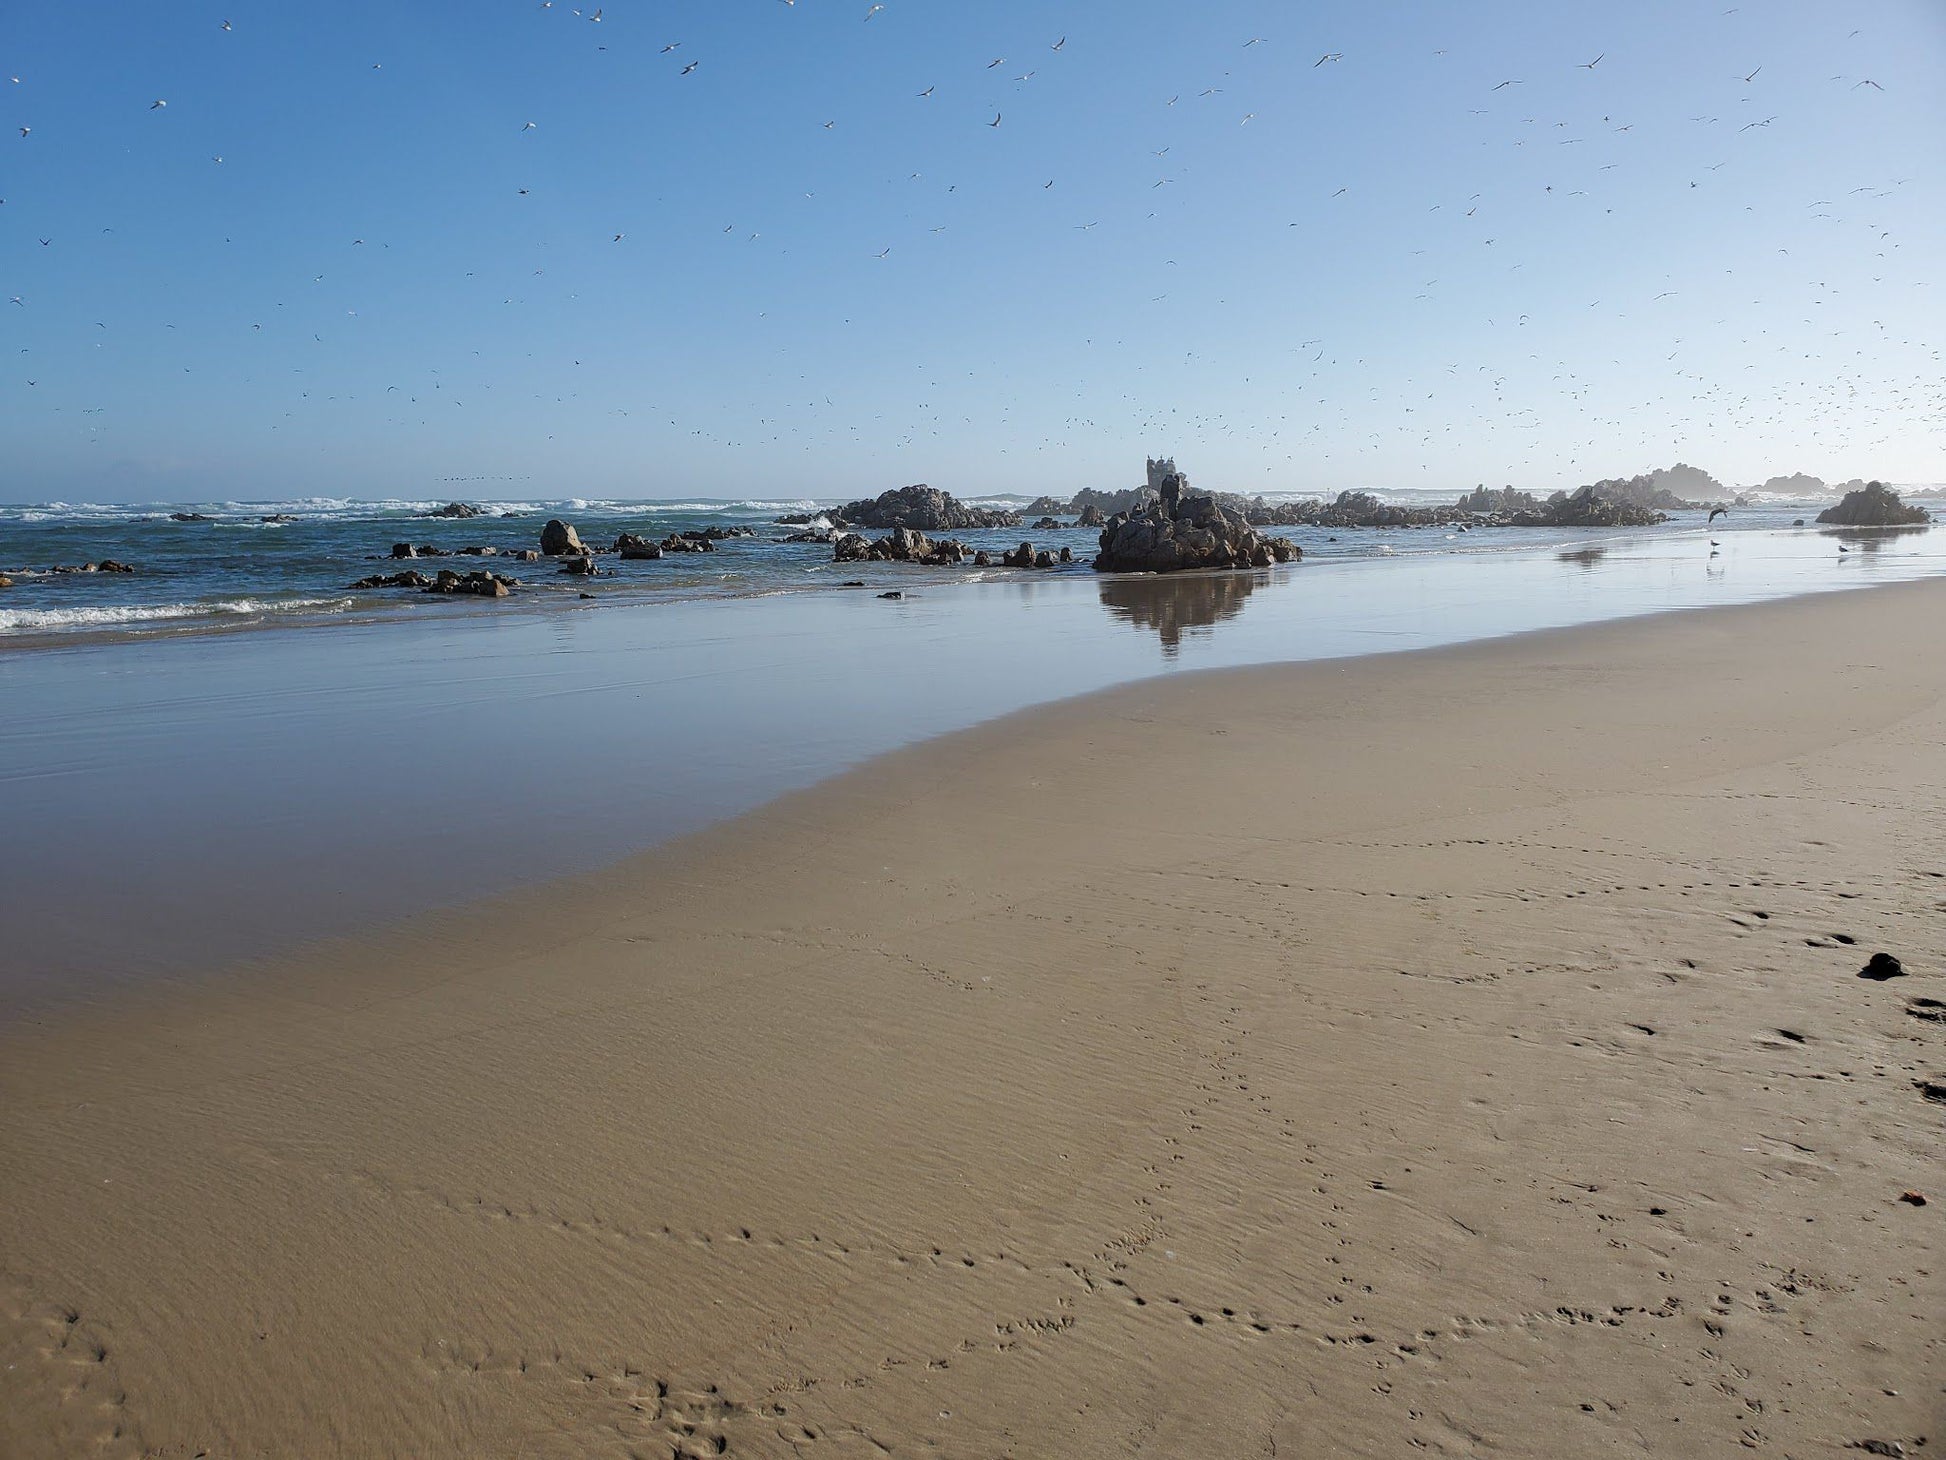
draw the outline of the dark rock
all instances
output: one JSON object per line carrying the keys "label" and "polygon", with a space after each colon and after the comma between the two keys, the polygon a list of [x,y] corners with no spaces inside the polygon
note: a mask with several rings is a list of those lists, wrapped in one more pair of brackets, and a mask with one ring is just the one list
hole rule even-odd
{"label": "dark rock", "polygon": [[1857,976],[1872,981],[1883,981],[1904,976],[1906,972],[1897,958],[1884,952],[1875,953]]}
{"label": "dark rock", "polygon": [[93,571],[104,573],[133,574],[136,570],[131,566],[112,559],[104,559],[93,565]]}
{"label": "dark rock", "polygon": [[202,523],[211,521],[211,518],[203,514],[190,512],[175,512],[170,514],[170,520],[182,523]]}
{"label": "dark rock", "polygon": [[1869,1439],[1851,1443],[1847,1448],[1859,1450],[1872,1455],[1892,1457],[1903,1457],[1907,1453],[1901,1441]]}
{"label": "dark rock", "polygon": [[980,550],[975,553],[973,561],[974,566],[980,568],[990,567],[992,563],[992,558],[990,553],[984,550]]}
{"label": "dark rock", "polygon": [[474,556],[478,557],[489,556],[496,556],[500,553],[498,547],[487,545],[466,546],[458,550],[458,555]]}
{"label": "dark rock", "polygon": [[904,595],[900,590],[892,590],[881,593],[877,595],[880,599],[888,599],[895,600],[902,599]]}
{"label": "dark rock", "polygon": [[834,544],[834,560],[842,562],[847,561],[864,561],[870,557],[870,542],[859,534],[847,533],[840,536]]}
{"label": "dark rock", "polygon": [[366,590],[384,588],[426,588],[433,582],[415,570],[406,570],[392,575],[372,575],[348,585],[349,590]]}
{"label": "dark rock", "polygon": [[586,549],[574,528],[558,519],[550,519],[543,527],[540,538],[540,551],[547,556],[580,555],[586,553]]}
{"label": "dark rock", "polygon": [[682,533],[669,535],[660,544],[665,553],[694,553],[715,551],[715,542],[703,534]]}
{"label": "dark rock", "polygon": [[1510,525],[1521,526],[1590,528],[1650,526],[1666,521],[1665,512],[1605,494],[1606,483],[1585,486],[1572,494],[1556,492],[1539,512],[1515,513],[1509,520]]}
{"label": "dark rock", "polygon": [[1050,531],[1061,530],[1065,527],[1063,523],[1050,516],[1044,516],[1032,524],[1032,530],[1041,531]]}
{"label": "dark rock", "polygon": [[291,514],[278,513],[260,516],[258,520],[264,524],[287,524],[297,522],[299,518]]}
{"label": "dark rock", "polygon": [[1080,528],[1099,528],[1104,524],[1105,518],[1101,506],[1091,502],[1082,507],[1078,514],[1076,526]]}
{"label": "dark rock", "polygon": [[423,590],[429,594],[482,596],[498,598],[508,596],[515,580],[500,577],[487,570],[476,570],[463,574],[451,569],[441,569],[431,584]]}
{"label": "dark rock", "polygon": [[1916,997],[1909,1002],[1906,1011],[1907,1015],[1929,1022],[1946,1023],[1946,1002],[1925,997]]}
{"label": "dark rock", "polygon": [[1904,504],[1898,494],[1875,480],[1858,491],[1847,493],[1839,504],[1820,513],[1816,520],[1821,524],[1866,527],[1875,527],[1928,524],[1932,520],[1926,509]]}
{"label": "dark rock", "polygon": [[658,560],[664,556],[664,549],[658,544],[631,533],[622,533],[616,538],[613,549],[624,561],[639,560]]}
{"label": "dark rock", "polygon": [[1928,1205],[1928,1199],[1922,1194],[1913,1190],[1902,1191],[1898,1200],[1902,1203],[1917,1207],[1923,1207]]}
{"label": "dark rock", "polygon": [[588,592],[580,592],[577,596],[579,600],[592,601],[596,599],[596,595]]}
{"label": "dark rock", "polygon": [[868,527],[884,529],[905,527],[923,531],[932,531],[1019,526],[1020,515],[1010,511],[967,507],[943,491],[920,484],[882,493],[878,498],[857,501],[842,508],[840,515],[844,520]]}
{"label": "dark rock", "polygon": [[401,542],[393,544],[391,551],[391,557],[395,559],[410,559],[416,556],[414,545],[409,542]]}
{"label": "dark rock", "polygon": [[1073,554],[1071,548],[1064,546],[1060,548],[1058,555],[1058,562],[1065,564],[1073,562]]}
{"label": "dark rock", "polygon": [[1013,568],[1033,568],[1035,549],[1030,542],[1021,542],[1017,548],[1004,554],[1002,561],[1005,566]]}
{"label": "dark rock", "polygon": [[1125,517],[1117,513],[1101,531],[1095,567],[1101,571],[1165,572],[1199,568],[1239,568],[1295,561],[1302,551],[1283,537],[1263,537],[1237,513],[1228,512],[1210,496],[1182,496],[1183,478],[1176,474],[1163,480],[1158,501]]}
{"label": "dark rock", "polygon": [[461,502],[449,502],[443,506],[426,512],[419,515],[429,518],[466,519],[487,515],[487,508]]}
{"label": "dark rock", "polygon": [[839,585],[848,588],[860,588],[868,586],[864,580],[846,580]]}
{"label": "dark rock", "polygon": [[533,549],[526,549],[509,555],[521,561],[530,562],[538,561],[542,556],[541,552]]}
{"label": "dark rock", "polygon": [[1530,493],[1516,489],[1510,485],[1497,491],[1490,490],[1481,485],[1471,493],[1461,496],[1455,505],[1460,510],[1479,515],[1498,515],[1522,512],[1540,512],[1543,508],[1542,502]]}
{"label": "dark rock", "polygon": [[591,555],[584,553],[579,555],[569,555],[562,558],[558,571],[568,575],[591,577],[599,575],[599,571]]}
{"label": "dark rock", "polygon": [[1914,1082],[1924,1098],[1930,1101],[1946,1103],[1946,1082],[1927,1080],[1922,1079]]}

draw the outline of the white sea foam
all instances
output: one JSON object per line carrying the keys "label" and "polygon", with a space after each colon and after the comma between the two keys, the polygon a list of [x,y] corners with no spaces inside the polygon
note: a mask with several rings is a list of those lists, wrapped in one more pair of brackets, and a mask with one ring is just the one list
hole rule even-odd
{"label": "white sea foam", "polygon": [[355,602],[347,597],[282,600],[240,599],[144,606],[91,606],[51,609],[0,609],[0,633],[22,633],[82,628],[114,627],[119,625],[198,618],[344,611]]}

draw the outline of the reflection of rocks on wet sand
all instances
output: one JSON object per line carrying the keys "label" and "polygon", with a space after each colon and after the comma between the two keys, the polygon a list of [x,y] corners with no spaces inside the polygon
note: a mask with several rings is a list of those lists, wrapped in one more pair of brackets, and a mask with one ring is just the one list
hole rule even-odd
{"label": "reflection of rocks on wet sand", "polygon": [[1837,530],[1827,529],[1820,534],[1867,554],[1878,552],[1886,543],[1930,530],[1926,524],[1872,527],[1857,527]]}
{"label": "reflection of rocks on wet sand", "polygon": [[1605,555],[1606,549],[1599,547],[1589,547],[1579,549],[1562,551],[1557,554],[1557,561],[1574,564],[1586,569],[1592,569]]}
{"label": "reflection of rocks on wet sand", "polygon": [[1106,578],[1099,581],[1101,603],[1114,618],[1157,633],[1166,655],[1176,654],[1185,630],[1206,629],[1239,614],[1244,602],[1259,582],[1259,575],[1231,570],[1154,577]]}

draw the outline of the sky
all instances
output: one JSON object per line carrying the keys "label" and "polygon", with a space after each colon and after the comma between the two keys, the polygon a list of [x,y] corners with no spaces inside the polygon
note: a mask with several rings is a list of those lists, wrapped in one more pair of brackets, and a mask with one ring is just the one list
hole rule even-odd
{"label": "sky", "polygon": [[274,4],[260,0],[0,6],[0,501],[851,497],[921,480],[964,496],[1132,485],[1145,455],[1171,453],[1199,486],[1245,491],[1568,486],[1687,460],[1738,486],[1789,473],[1946,482],[1946,3],[1936,0],[1573,3],[1181,0],[660,0]]}

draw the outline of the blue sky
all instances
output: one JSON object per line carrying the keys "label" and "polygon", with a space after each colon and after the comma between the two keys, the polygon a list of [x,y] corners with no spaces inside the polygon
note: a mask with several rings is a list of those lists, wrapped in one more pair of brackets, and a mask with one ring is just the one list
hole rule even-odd
{"label": "blue sky", "polygon": [[1946,7],[1933,0],[1756,3],[1053,3],[826,0],[621,0],[596,8],[562,3],[275,6],[256,0],[7,7],[0,21],[0,296],[0,394],[0,500],[853,495],[921,479],[963,494],[1127,484],[1147,451],[1172,451],[1199,484],[1254,491],[1570,484],[1688,459],[1737,484],[1791,471],[1946,481]]}

